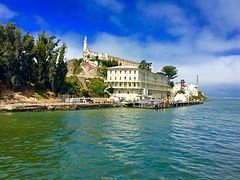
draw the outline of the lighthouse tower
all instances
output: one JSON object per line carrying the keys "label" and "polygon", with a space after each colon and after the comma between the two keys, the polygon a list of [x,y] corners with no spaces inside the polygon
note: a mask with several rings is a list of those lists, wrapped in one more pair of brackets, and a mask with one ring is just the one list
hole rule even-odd
{"label": "lighthouse tower", "polygon": [[83,51],[86,51],[88,48],[88,41],[87,36],[85,36],[84,41]]}

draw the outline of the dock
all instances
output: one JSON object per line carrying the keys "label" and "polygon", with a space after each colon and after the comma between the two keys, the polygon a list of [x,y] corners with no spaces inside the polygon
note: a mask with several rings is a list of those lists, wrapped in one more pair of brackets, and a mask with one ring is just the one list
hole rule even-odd
{"label": "dock", "polygon": [[0,113],[3,112],[32,112],[49,111],[76,110],[88,109],[105,108],[119,107],[119,105],[118,104],[108,103],[65,103],[61,102],[57,103],[56,102],[52,103],[24,103],[6,104],[0,104]]}
{"label": "dock", "polygon": [[127,107],[139,108],[150,109],[162,109],[169,108],[180,107],[196,105],[202,104],[205,102],[203,101],[196,101],[180,102],[167,102],[151,101],[144,101],[142,102],[137,102],[126,104]]}

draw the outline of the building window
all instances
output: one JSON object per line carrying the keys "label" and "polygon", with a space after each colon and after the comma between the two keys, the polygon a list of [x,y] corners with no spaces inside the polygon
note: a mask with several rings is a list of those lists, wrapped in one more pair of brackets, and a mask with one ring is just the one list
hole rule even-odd
{"label": "building window", "polygon": [[109,71],[111,75],[112,73],[111,69],[110,71]]}
{"label": "building window", "polygon": [[122,92],[119,91],[118,93],[120,94]]}
{"label": "building window", "polygon": [[129,80],[131,80],[131,77],[129,77]]}
{"label": "building window", "polygon": [[120,73],[121,75],[121,71],[120,69]]}
{"label": "building window", "polygon": [[129,74],[131,74],[131,70],[129,70]]}
{"label": "building window", "polygon": [[133,83],[134,87],[136,87],[136,83]]}
{"label": "building window", "polygon": [[117,77],[115,77],[115,80],[117,80]]}
{"label": "building window", "polygon": [[136,74],[136,70],[135,69],[134,74]]}
{"label": "building window", "polygon": [[125,75],[124,79],[126,80],[127,79]]}
{"label": "building window", "polygon": [[126,75],[126,71],[125,69],[125,73]]}
{"label": "building window", "polygon": [[131,87],[131,83],[129,83],[129,87]]}
{"label": "building window", "polygon": [[120,83],[120,88],[122,85],[122,83]]}
{"label": "building window", "polygon": [[136,77],[134,77],[134,80],[136,80]]}
{"label": "building window", "polygon": [[110,79],[111,81],[111,76]]}
{"label": "building window", "polygon": [[129,94],[129,91],[126,93]]}
{"label": "building window", "polygon": [[118,78],[121,80],[121,77]]}

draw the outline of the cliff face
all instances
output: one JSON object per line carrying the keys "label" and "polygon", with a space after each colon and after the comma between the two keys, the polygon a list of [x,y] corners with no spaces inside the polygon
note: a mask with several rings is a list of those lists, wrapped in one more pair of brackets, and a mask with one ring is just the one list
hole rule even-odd
{"label": "cliff face", "polygon": [[91,61],[79,60],[69,60],[67,64],[68,70],[67,77],[72,77],[77,78],[78,82],[80,82],[84,89],[90,93],[91,95],[91,90],[88,86],[90,81],[90,78],[104,78],[101,76],[100,69],[95,63]]}
{"label": "cliff face", "polygon": [[98,67],[96,64],[90,61],[83,61],[78,64],[72,60],[69,60],[67,64],[68,71],[67,76],[76,76],[80,78],[88,78],[101,77],[99,68]]}
{"label": "cliff face", "polygon": [[96,77],[100,77],[100,73],[99,69],[97,65],[89,61],[90,62],[86,61],[84,61],[80,63],[81,70],[79,75],[85,77],[83,76],[88,77],[92,77],[90,78]]}

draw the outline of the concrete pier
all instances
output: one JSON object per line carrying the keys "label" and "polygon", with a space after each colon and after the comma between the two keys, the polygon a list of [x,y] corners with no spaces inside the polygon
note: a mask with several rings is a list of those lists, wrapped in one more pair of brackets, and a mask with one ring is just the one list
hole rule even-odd
{"label": "concrete pier", "polygon": [[205,102],[201,101],[190,101],[188,102],[174,102],[170,103],[164,102],[160,103],[156,102],[140,103],[142,102],[128,104],[128,107],[140,108],[149,109],[161,109],[177,107],[191,106],[194,105],[202,104]]}
{"label": "concrete pier", "polygon": [[0,108],[0,112],[31,112],[48,111],[67,110],[73,110],[87,109],[106,108],[115,107],[120,106],[112,103],[50,103],[32,104],[27,104],[23,103],[25,104],[15,104],[1,105]]}

